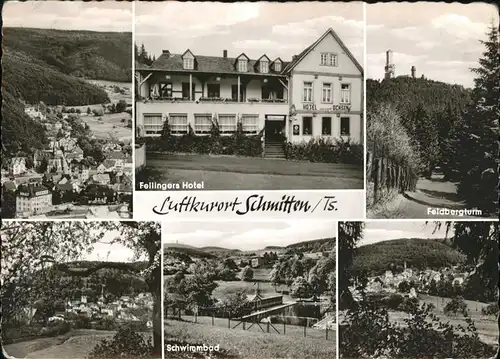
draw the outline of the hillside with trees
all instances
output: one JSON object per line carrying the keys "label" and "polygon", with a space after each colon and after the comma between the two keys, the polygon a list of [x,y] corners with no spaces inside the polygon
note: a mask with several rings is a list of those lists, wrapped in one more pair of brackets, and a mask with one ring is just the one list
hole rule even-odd
{"label": "hillside with trees", "polygon": [[355,254],[351,270],[354,273],[359,274],[363,273],[369,276],[379,275],[391,268],[396,271],[402,271],[406,261],[407,266],[416,269],[423,269],[427,268],[438,269],[464,263],[465,256],[455,249],[444,243],[444,240],[428,240],[416,238],[410,238],[408,239],[402,239],[385,241],[359,247],[355,250]]}
{"label": "hillside with trees", "polygon": [[[15,154],[21,152],[29,153],[36,149],[41,149],[47,141],[44,127],[40,124],[32,120],[29,116],[25,114],[24,105],[9,92],[3,90],[2,119],[2,132],[1,136],[2,142],[2,155]],[[2,159],[2,163],[5,163]]]}
{"label": "hillside with trees", "polygon": [[199,258],[215,258],[216,256],[208,251],[204,251],[204,250],[196,247],[182,244],[174,243],[166,243],[164,246],[164,255],[166,256],[171,253],[179,253],[186,254],[189,256]]}
{"label": "hillside with trees", "polygon": [[60,105],[77,106],[91,104],[108,103],[109,99],[105,91],[100,88],[81,79],[65,74],[38,61],[33,61],[33,58],[29,55],[12,51],[8,49],[4,52],[3,63],[3,75],[4,91],[11,94],[16,98],[30,104],[34,104],[42,101],[48,105]]}
{"label": "hillside with trees", "polygon": [[[459,145],[461,135],[465,128],[463,118],[464,113],[471,102],[471,90],[459,85],[445,83],[424,78],[413,78],[406,76],[402,76],[380,81],[368,79],[366,84],[367,92],[367,108],[371,110],[368,116],[373,130],[376,126],[378,112],[382,106],[390,104],[399,116],[399,121],[403,130],[410,138],[409,149],[402,159],[392,151],[400,151],[401,138],[394,139],[394,148],[377,133],[370,131],[368,138],[368,150],[373,152],[377,155],[415,163],[417,157],[419,162],[415,169],[426,176],[430,176],[430,171],[438,165],[448,169],[449,156],[450,152]],[[445,175],[449,177],[454,176],[451,168]]]}
{"label": "hillside with trees", "polygon": [[289,245],[285,248],[305,253],[310,252],[323,252],[332,251],[335,247],[336,242],[335,238],[325,238],[323,239],[319,239],[307,241],[300,242]]}
{"label": "hillside with trees", "polygon": [[3,28],[5,49],[24,54],[28,54],[37,61],[58,72],[75,77],[80,77],[88,79],[96,79],[120,82],[130,82],[132,78],[131,70],[132,58],[131,50],[132,46],[132,34],[127,32],[99,32],[78,30],[74,31],[47,29],[21,28]]}

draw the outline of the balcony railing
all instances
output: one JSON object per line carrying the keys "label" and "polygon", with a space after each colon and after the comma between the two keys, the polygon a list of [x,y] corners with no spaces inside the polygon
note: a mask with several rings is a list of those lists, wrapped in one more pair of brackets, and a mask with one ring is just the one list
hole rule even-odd
{"label": "balcony railing", "polygon": [[196,100],[192,100],[186,97],[152,97],[148,98],[137,98],[145,103],[152,101],[169,101],[175,103],[184,103],[188,102],[195,103],[241,103],[263,103],[284,104],[288,103],[286,99],[269,99],[249,98],[244,101],[238,101],[234,99],[230,98],[216,97],[202,97]]}

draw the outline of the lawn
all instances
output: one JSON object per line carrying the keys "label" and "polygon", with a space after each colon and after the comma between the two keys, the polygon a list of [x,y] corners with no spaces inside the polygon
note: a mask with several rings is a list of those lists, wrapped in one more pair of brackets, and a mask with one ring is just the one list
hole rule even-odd
{"label": "lawn", "polygon": [[216,156],[193,154],[170,154],[149,152],[146,156],[147,167],[156,172],[159,178],[155,178],[156,181],[164,183],[178,183],[184,181],[204,181],[204,190],[237,190],[316,189],[363,189],[363,169],[359,166],[344,164],[314,163],[301,161],[291,161],[270,159],[229,156]]}
{"label": "lawn", "polygon": [[336,358],[335,332],[331,332],[332,341],[313,337],[302,337],[294,335],[288,335],[288,331],[291,326],[287,326],[287,335],[272,333],[263,333],[257,328],[259,332],[240,329],[241,325],[234,329],[227,328],[227,318],[225,321],[226,327],[201,324],[170,320],[165,322],[165,341],[168,343],[169,339],[182,340],[193,344],[220,345],[221,349],[226,349],[237,358],[246,359],[263,359],[286,358],[317,359]]}

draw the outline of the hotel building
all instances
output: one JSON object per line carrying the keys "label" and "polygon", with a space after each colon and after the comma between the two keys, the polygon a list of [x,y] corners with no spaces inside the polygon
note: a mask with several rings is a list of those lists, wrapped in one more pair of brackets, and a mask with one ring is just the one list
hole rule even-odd
{"label": "hotel building", "polygon": [[136,67],[137,92],[136,111],[137,132],[139,137],[152,137],[161,135],[164,122],[168,120],[172,135],[183,135],[191,131],[198,135],[209,135],[213,122],[218,124],[221,135],[230,135],[235,132],[239,122],[245,134],[263,134],[265,147],[285,141],[295,143],[321,137],[349,139],[358,143],[363,143],[362,113],[363,109],[363,69],[332,28],[327,30],[320,38],[288,62],[279,58],[270,58],[264,54],[256,59],[250,59],[244,52],[235,57],[229,57],[225,49],[220,57],[199,55],[188,49],[182,54],[172,54],[167,50],[150,66],[140,65]]}
{"label": "hotel building", "polygon": [[16,212],[18,215],[23,217],[43,213],[52,207],[52,193],[45,186],[34,183],[30,183],[25,185],[20,185],[17,190],[16,203]]}

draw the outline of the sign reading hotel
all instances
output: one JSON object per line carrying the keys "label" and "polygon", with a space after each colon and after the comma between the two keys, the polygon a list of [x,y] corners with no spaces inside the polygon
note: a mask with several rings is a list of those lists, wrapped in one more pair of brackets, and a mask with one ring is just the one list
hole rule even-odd
{"label": "sign reading hotel", "polygon": [[342,104],[338,105],[332,105],[332,107],[324,108],[320,108],[318,109],[315,104],[304,104],[303,106],[303,110],[314,111],[328,112],[335,113],[349,113],[351,110],[351,105]]}

